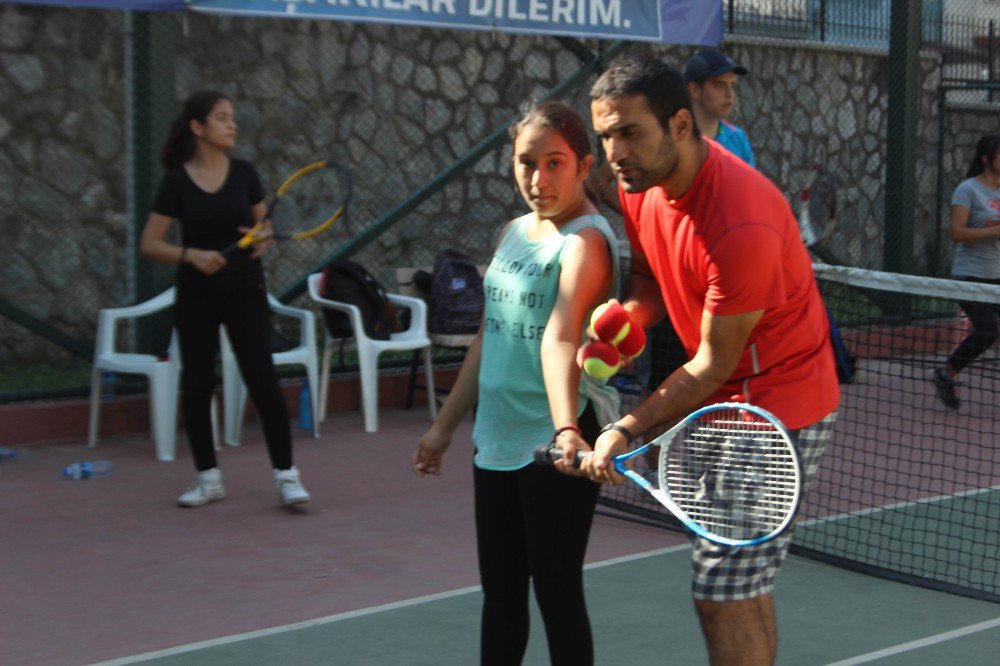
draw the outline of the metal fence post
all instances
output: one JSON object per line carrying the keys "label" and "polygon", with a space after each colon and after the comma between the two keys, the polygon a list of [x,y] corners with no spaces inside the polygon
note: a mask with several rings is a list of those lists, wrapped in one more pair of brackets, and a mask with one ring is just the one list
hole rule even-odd
{"label": "metal fence post", "polygon": [[[126,259],[134,264],[134,302],[141,302],[164,290],[173,280],[174,267],[152,264],[138,256],[138,241],[150,209],[162,170],[158,163],[159,146],[176,107],[174,61],[176,16],[146,12],[129,12],[129,23],[126,66],[129,133],[128,157],[132,166],[128,192],[128,208],[130,216],[131,256]],[[162,325],[155,321],[141,321],[136,342],[143,347],[158,343],[162,336]]]}
{"label": "metal fence post", "polygon": [[916,168],[916,144],[912,139],[917,136],[919,73],[919,54],[921,35],[921,0],[893,0],[891,5],[889,58],[887,72],[888,105],[887,120],[886,179],[883,254],[883,271],[912,273],[914,268],[914,239]]}

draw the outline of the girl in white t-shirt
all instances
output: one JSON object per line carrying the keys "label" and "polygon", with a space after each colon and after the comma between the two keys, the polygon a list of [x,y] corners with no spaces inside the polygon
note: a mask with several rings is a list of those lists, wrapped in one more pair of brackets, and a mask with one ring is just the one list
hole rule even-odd
{"label": "girl in white t-shirt", "polygon": [[[961,280],[990,284],[1000,284],[1000,135],[987,135],[980,138],[964,181],[955,189],[951,203],[951,237],[957,244],[952,271],[953,277]],[[973,330],[950,355],[945,366],[934,371],[933,380],[939,397],[947,407],[957,409],[960,403],[955,391],[954,377],[997,340],[1000,329],[1000,304],[960,300],[960,306],[970,320]]]}

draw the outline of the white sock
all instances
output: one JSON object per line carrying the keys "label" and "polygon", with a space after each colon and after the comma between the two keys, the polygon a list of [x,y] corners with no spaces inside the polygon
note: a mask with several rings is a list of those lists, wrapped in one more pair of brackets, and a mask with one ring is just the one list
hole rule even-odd
{"label": "white sock", "polygon": [[215,483],[221,481],[221,472],[218,467],[199,472],[199,480],[204,482]]}

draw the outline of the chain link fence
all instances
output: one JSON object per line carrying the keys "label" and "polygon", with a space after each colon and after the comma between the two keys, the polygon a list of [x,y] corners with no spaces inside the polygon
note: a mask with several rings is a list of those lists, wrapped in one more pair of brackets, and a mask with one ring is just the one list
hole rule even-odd
{"label": "chain link fence", "polygon": [[[156,160],[165,127],[187,95],[200,88],[216,88],[235,102],[240,132],[237,154],[255,162],[268,188],[275,188],[294,168],[331,156],[352,168],[357,193],[346,218],[321,238],[275,248],[266,259],[269,291],[304,308],[303,280],[337,253],[350,253],[392,290],[394,267],[430,265],[436,252],[450,246],[485,264],[502,224],[524,208],[509,173],[510,151],[503,129],[525,104],[564,84],[563,98],[587,114],[588,75],[574,81],[587,59],[611,47],[608,42],[274,18],[224,18],[193,13],[160,15],[5,5],[0,9],[0,165],[3,236],[10,251],[0,271],[0,401],[86,394],[97,308],[136,303],[171,286],[175,269],[138,260],[136,242],[160,174]],[[889,3],[800,0],[727,0],[723,5],[728,34],[721,48],[750,70],[741,80],[734,122],[748,131],[761,171],[775,181],[798,210],[803,189],[811,182],[810,214],[818,226],[833,218],[822,244],[833,258],[851,265],[881,268],[887,153]],[[916,158],[918,188],[915,273],[939,273],[948,260],[939,217],[977,132],[992,122],[993,45],[988,17],[951,17],[939,2],[924,2]],[[680,67],[696,48],[634,43],[627,53],[659,55]],[[163,343],[169,317],[154,326],[160,337],[123,330],[123,345],[150,352]],[[975,80],[983,88],[953,90],[976,99],[954,97],[949,87]]]}
{"label": "chain link fence", "polygon": [[[731,35],[753,35],[768,38],[781,38],[831,44],[884,49],[888,47],[890,34],[890,0],[724,0],[726,31]],[[935,42],[939,39],[944,0],[922,0],[922,30],[925,41]]]}

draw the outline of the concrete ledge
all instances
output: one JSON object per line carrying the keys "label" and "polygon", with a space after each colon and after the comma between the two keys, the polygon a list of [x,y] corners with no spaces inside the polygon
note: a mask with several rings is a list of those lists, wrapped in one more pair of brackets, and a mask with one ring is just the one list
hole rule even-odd
{"label": "concrete ledge", "polygon": [[[89,399],[68,399],[0,405],[0,446],[46,443],[81,443],[86,440],[89,415]],[[100,436],[149,432],[149,403],[147,393],[104,400],[101,405]],[[347,375],[331,379],[327,403],[327,413],[354,411],[360,412],[360,382],[357,375]],[[405,407],[409,376],[407,372],[381,374],[379,380],[379,407]],[[297,420],[301,381],[283,381],[282,386],[291,417]],[[458,368],[448,368],[435,371],[436,386],[451,387],[457,374]],[[426,395],[421,388],[414,393],[414,409],[427,410]],[[251,401],[247,403],[247,419],[257,418]],[[423,372],[422,367],[417,377],[420,383]]]}

